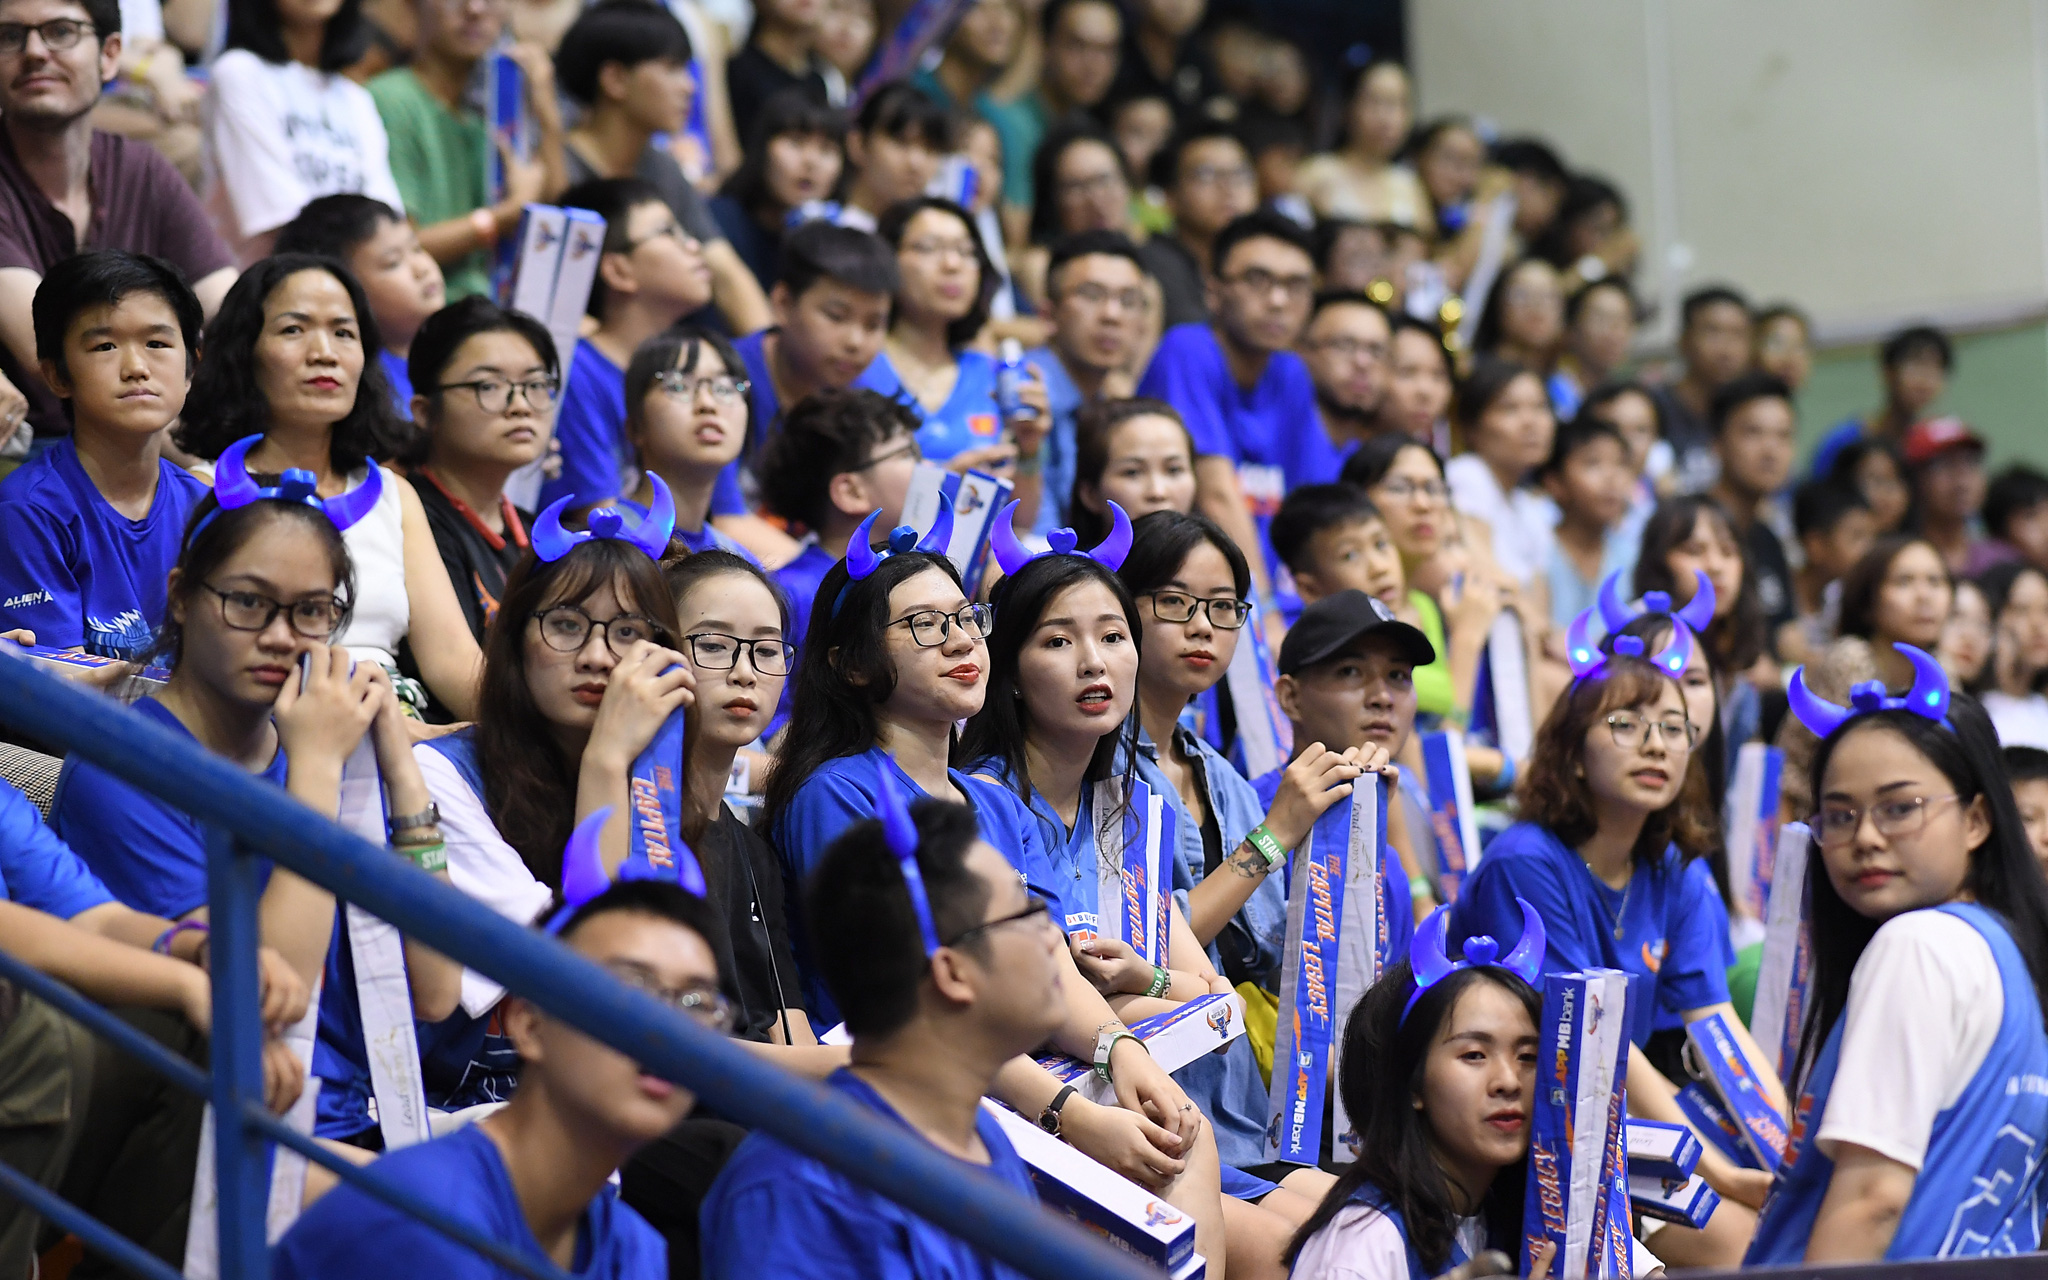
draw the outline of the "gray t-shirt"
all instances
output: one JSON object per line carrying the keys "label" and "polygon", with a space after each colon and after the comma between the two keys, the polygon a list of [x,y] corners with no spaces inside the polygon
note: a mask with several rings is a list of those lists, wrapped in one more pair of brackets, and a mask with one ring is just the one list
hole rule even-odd
{"label": "gray t-shirt", "polygon": [[[704,243],[722,239],[724,235],[703,197],[686,177],[675,159],[668,152],[650,144],[640,158],[635,175],[653,185],[670,207],[677,221],[690,236]],[[602,176],[594,171],[574,147],[565,147],[568,175],[572,186]]]}

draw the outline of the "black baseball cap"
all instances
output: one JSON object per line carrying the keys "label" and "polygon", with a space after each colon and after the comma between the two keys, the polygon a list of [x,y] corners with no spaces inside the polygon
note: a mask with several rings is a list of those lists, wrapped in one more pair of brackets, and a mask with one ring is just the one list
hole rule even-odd
{"label": "black baseball cap", "polygon": [[1397,657],[1418,666],[1433,662],[1437,655],[1423,631],[1398,619],[1383,601],[1352,588],[1309,604],[1286,634],[1277,660],[1280,674],[1293,674],[1336,655],[1367,634],[1382,634],[1393,644]]}

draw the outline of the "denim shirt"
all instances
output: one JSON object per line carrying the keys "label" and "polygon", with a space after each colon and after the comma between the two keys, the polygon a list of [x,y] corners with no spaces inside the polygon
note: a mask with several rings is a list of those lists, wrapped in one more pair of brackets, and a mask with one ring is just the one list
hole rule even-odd
{"label": "denim shirt", "polygon": [[[1272,987],[1283,958],[1287,903],[1277,876],[1263,879],[1229,924],[1208,946],[1208,955],[1220,974],[1253,974],[1262,985]],[[1254,788],[1214,748],[1181,724],[1174,730],[1179,749],[1195,763],[1220,832],[1223,856],[1227,858],[1265,815]],[[1206,875],[1201,825],[1158,764],[1157,746],[1141,728],[1138,744],[1138,774],[1175,809],[1178,820],[1178,853],[1189,884],[1199,884]],[[1177,874],[1175,896],[1184,914],[1188,912],[1187,894]]]}

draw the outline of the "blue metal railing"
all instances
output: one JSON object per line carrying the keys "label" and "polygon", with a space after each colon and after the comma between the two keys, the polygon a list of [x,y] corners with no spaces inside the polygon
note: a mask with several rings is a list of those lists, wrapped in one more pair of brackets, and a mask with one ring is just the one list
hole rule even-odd
{"label": "blue metal railing", "polygon": [[[210,824],[209,875],[214,1016],[210,1079],[134,1032],[117,1040],[186,1088],[204,1087],[216,1113],[221,1275],[229,1280],[267,1276],[268,1145],[281,1141],[373,1194],[420,1213],[366,1170],[339,1161],[280,1124],[265,1111],[256,976],[258,854],[375,914],[436,951],[488,976],[550,1014],[693,1092],[725,1116],[772,1135],[1038,1280],[1137,1280],[1157,1273],[1085,1232],[830,1090],[771,1066],[552,940],[515,924],[308,810],[284,793],[100,695],[76,688],[21,661],[0,660],[0,719],[95,763],[138,788]],[[33,1193],[8,1169],[0,1184],[108,1252],[107,1229],[35,1186]],[[54,1002],[111,1035],[104,1012],[68,993]],[[0,969],[41,994],[56,986],[15,962]],[[137,1266],[139,1273],[160,1280],[164,1271]]]}

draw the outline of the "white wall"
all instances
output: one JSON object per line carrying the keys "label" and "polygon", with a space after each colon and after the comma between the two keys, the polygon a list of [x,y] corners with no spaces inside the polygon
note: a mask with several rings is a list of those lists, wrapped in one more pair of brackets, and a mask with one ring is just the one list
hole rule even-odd
{"label": "white wall", "polygon": [[[1420,118],[1457,110],[1489,118],[1506,134],[1536,132],[1558,147],[1569,165],[1608,175],[1630,196],[1634,222],[1648,244],[1637,281],[1653,299],[1669,301],[1699,282],[1728,280],[1760,300],[1791,299],[1814,313],[1824,336],[1846,341],[1922,317],[1960,326],[2004,323],[2048,308],[2048,0],[1414,0],[1407,9]],[[1668,336],[1675,318],[1666,304],[1656,326]]]}

